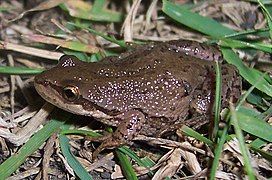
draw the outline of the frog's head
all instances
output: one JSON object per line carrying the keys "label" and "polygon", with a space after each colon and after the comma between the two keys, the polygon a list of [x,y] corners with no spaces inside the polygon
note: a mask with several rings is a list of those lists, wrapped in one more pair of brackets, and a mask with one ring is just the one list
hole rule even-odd
{"label": "frog's head", "polygon": [[103,118],[107,118],[105,114],[98,110],[95,105],[86,98],[86,94],[88,94],[88,87],[91,86],[92,82],[96,80],[94,76],[95,72],[88,68],[85,63],[72,56],[65,55],[61,57],[57,66],[40,74],[36,76],[34,81],[34,85],[37,91],[45,100],[58,107],[67,111],[77,114],[96,117]]}

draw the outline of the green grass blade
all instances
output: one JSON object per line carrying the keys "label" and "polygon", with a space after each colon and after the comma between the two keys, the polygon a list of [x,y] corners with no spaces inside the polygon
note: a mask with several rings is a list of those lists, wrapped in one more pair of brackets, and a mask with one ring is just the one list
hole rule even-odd
{"label": "green grass blade", "polygon": [[251,30],[251,29],[243,31],[241,31],[231,34],[223,36],[228,39],[229,38],[246,38],[246,36],[251,34],[254,35],[267,38],[269,37],[269,30],[268,28],[265,28],[261,29],[255,29]]}
{"label": "green grass blade", "polygon": [[[69,129],[65,129],[60,132],[60,133],[64,135],[71,134],[76,135],[74,134],[79,135],[81,135],[95,137],[101,136],[102,135],[91,130],[83,130]],[[118,150],[127,155],[135,161],[141,166],[148,168],[149,166],[149,164],[144,163],[134,152],[127,147],[125,146],[118,148]]]}
{"label": "green grass blade", "polygon": [[272,46],[270,44],[256,43],[247,42],[238,40],[230,39],[222,39],[219,41],[219,45],[223,46],[223,47],[240,48],[248,48],[248,47],[259,50],[269,53],[272,53]]}
{"label": "green grass blade", "polygon": [[235,33],[236,32],[226,27],[214,20],[206,17],[204,17],[196,13],[194,13],[188,10],[188,9],[178,5],[176,5],[167,0],[163,0],[163,6],[162,11],[170,17],[177,21],[178,22],[198,31],[210,36],[217,38],[227,35]]}
{"label": "green grass blade", "polygon": [[148,167],[147,165],[143,163],[141,159],[131,150],[127,147],[125,146],[121,147],[123,148],[119,148],[119,152],[120,151],[125,154],[127,155],[134,160],[141,166]]}
{"label": "green grass blade", "polygon": [[66,6],[68,5],[64,3],[59,6],[64,10],[69,12],[70,16],[79,18],[80,19],[96,21],[103,22],[121,22],[123,18],[123,14],[119,12],[108,9],[105,6],[106,1],[104,0],[95,0],[92,6],[78,7],[73,7],[73,10],[68,10],[71,9]]}
{"label": "green grass blade", "polygon": [[252,150],[256,152],[261,154],[262,157],[266,159],[272,163],[272,153],[270,153],[260,149],[253,146],[249,146]]}
{"label": "green grass blade", "polygon": [[215,178],[216,173],[218,165],[219,165],[219,160],[222,152],[223,146],[227,138],[227,133],[230,126],[228,122],[227,124],[224,128],[221,136],[219,141],[216,145],[214,152],[214,157],[210,171],[209,178],[209,179],[214,180]]}
{"label": "green grass blade", "polygon": [[108,36],[100,32],[98,32],[90,28],[87,28],[87,27],[83,25],[77,24],[70,22],[68,23],[71,25],[77,27],[81,29],[85,29],[90,32],[96,35],[100,36],[109,41],[115,43],[121,47],[125,47],[124,48],[126,47],[126,43],[124,41],[120,40],[116,40],[115,38],[111,37]]}
{"label": "green grass blade", "polygon": [[122,169],[125,177],[126,177],[126,179],[132,180],[136,180],[138,179],[136,174],[130,162],[125,154],[119,150],[117,148],[116,153],[116,154],[118,158]]}
{"label": "green grass blade", "polygon": [[261,154],[262,156],[263,157],[271,162],[272,162],[272,153],[264,151],[265,150],[259,149],[263,146],[267,144],[268,143],[258,138],[256,139],[249,144],[249,147],[256,152]]}
{"label": "green grass blade", "polygon": [[215,114],[214,115],[214,126],[212,135],[212,139],[215,139],[213,138],[217,137],[217,133],[219,128],[220,115],[221,109],[221,95],[222,79],[221,68],[218,61],[216,61],[216,86],[215,93],[214,110]]}
{"label": "green grass blade", "polygon": [[264,145],[266,144],[266,142],[258,138],[256,139],[250,143],[250,146],[254,146],[255,148],[259,148]]}
{"label": "green grass blade", "polygon": [[11,8],[5,7],[0,7],[0,12],[9,12],[7,11],[11,10]]}
{"label": "green grass blade", "polygon": [[4,66],[0,66],[0,74],[18,75],[27,75],[25,74],[29,75],[38,74],[44,71],[44,69],[36,69],[24,67],[18,67]]}
{"label": "green grass blade", "polygon": [[[153,160],[148,157],[143,157],[145,158],[141,158],[141,160],[145,165],[147,167],[152,167],[156,164]],[[151,175],[154,174],[152,171],[150,171]]]}
{"label": "green grass blade", "polygon": [[201,141],[205,143],[211,147],[213,147],[214,144],[213,143],[211,140],[205,137],[199,133],[197,132],[185,125],[184,125],[177,131],[181,131],[184,134],[188,136],[194,137],[196,139]]}
{"label": "green grass blade", "polygon": [[242,113],[238,111],[236,114],[239,120],[239,124],[241,127],[241,129],[255,136],[270,142],[272,142],[272,138],[271,134],[272,130],[272,126],[262,120],[252,116],[248,116],[248,114]]}
{"label": "green grass blade", "polygon": [[69,129],[65,129],[61,131],[60,134],[65,135],[73,134],[74,135],[79,135],[88,136],[95,137],[102,136],[102,135],[94,131],[90,130],[85,130]]}
{"label": "green grass blade", "polygon": [[[255,108],[261,108],[259,109],[266,110],[267,108],[267,107],[263,100],[263,98],[259,95],[254,93],[250,93],[246,99],[248,103],[252,104],[253,105],[257,107]],[[264,117],[259,117],[261,118],[265,117],[262,115],[260,115]],[[272,111],[272,106],[271,109]],[[259,114],[261,114],[260,112]]]}
{"label": "green grass blade", "polygon": [[[223,147],[224,144],[228,136],[228,130],[230,126],[230,113],[228,113],[226,118],[225,118],[227,121],[227,123],[223,130],[222,134],[215,148],[214,155],[214,160],[213,160],[209,176],[209,179],[215,179],[215,175],[217,170],[218,164],[219,166],[219,161]],[[236,111],[241,112],[245,112],[246,109],[245,108],[241,106],[245,100],[246,98],[260,82],[261,81],[256,81],[250,89],[242,96],[237,104],[236,109]],[[251,109],[249,114],[248,111],[246,114],[250,116],[255,114]]]}
{"label": "green grass blade", "polygon": [[[245,140],[243,134],[243,133],[240,126],[240,121],[238,121],[238,117],[233,105],[230,107],[231,117],[231,121],[234,127],[235,133],[238,140],[240,150],[243,157],[244,167],[245,171],[247,172],[248,178],[252,180],[256,179],[254,173],[253,169],[250,162],[250,156],[249,151],[245,144]],[[242,119],[240,118],[239,118],[240,120]]]}
{"label": "green grass blade", "polygon": [[[120,148],[117,149],[128,156],[136,162],[137,162],[138,165],[141,166],[148,168],[150,168],[152,166],[150,162],[151,161],[144,161],[138,157],[136,153],[129,149],[128,147],[124,146]],[[148,174],[152,176],[154,173],[151,171],[150,170]]]}
{"label": "green grass blade", "polygon": [[269,29],[270,37],[271,40],[272,38],[272,21],[271,23],[272,19],[271,15],[270,13],[263,3],[263,2],[262,0],[258,0],[258,2],[266,18]]}
{"label": "green grass blade", "polygon": [[69,139],[64,135],[60,135],[59,137],[60,141],[60,145],[62,152],[66,159],[68,163],[72,168],[77,176],[81,179],[91,180],[93,179],[92,177],[75,157],[71,152],[70,150]]}
{"label": "green grass blade", "polygon": [[257,117],[262,118],[264,118],[262,117],[267,118],[272,116],[272,106],[270,106],[266,111],[262,113]]}
{"label": "green grass blade", "polygon": [[[218,38],[235,33],[236,32],[225,27],[219,23],[213,20],[199,15],[195,13],[193,13],[182,7],[169,2],[165,0],[163,2],[163,10],[167,15],[171,17],[177,21],[203,33],[209,35],[213,37]],[[223,48],[222,47],[222,51],[226,60],[231,64],[235,65],[239,70],[241,74],[246,80],[252,84],[261,76],[261,73],[255,69],[247,68],[233,51],[229,49]],[[256,87],[260,90],[271,96],[272,96],[272,86],[268,83],[272,81],[270,80],[269,81],[264,80]],[[260,44],[257,44],[259,48],[265,49],[269,52],[269,44],[266,48],[263,44],[261,48]],[[189,16],[191,18],[185,18]]]}
{"label": "green grass blade", "polygon": [[66,121],[59,121],[55,119],[53,119],[50,121],[40,130],[32,137],[20,148],[18,152],[13,155],[3,162],[0,166],[0,179],[5,179],[17,170],[21,164],[23,164],[28,156],[32,154],[55,132],[59,129],[59,127]]}
{"label": "green grass blade", "polygon": [[100,11],[103,9],[107,2],[107,0],[95,0],[93,4],[92,11],[93,12],[99,13],[97,12]]}
{"label": "green grass blade", "polygon": [[227,62],[236,66],[239,71],[240,75],[245,79],[251,84],[255,84],[257,81],[256,88],[263,92],[272,97],[272,90],[271,79],[267,76],[263,77],[262,78],[263,74],[257,70],[252,68],[248,68],[248,67],[244,65],[240,58],[230,49],[225,48],[221,48],[224,58]]}

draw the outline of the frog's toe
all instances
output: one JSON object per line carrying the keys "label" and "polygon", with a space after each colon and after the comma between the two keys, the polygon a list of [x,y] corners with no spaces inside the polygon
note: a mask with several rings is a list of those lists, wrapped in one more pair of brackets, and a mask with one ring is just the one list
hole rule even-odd
{"label": "frog's toe", "polygon": [[102,142],[106,140],[111,137],[111,134],[107,134],[102,136],[96,137],[94,137],[86,136],[86,140],[88,141],[95,142]]}
{"label": "frog's toe", "polygon": [[106,135],[106,139],[105,137],[104,140],[100,146],[93,152],[92,158],[93,160],[97,159],[98,156],[100,152],[104,150],[104,149],[115,148],[120,146],[126,143],[121,140],[117,138],[118,139],[114,138],[111,134],[107,136]]}

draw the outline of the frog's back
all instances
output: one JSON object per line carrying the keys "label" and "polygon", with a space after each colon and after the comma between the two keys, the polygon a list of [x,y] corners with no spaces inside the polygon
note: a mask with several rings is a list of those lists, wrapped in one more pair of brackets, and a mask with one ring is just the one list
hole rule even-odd
{"label": "frog's back", "polygon": [[178,53],[168,49],[170,47],[163,44],[163,46],[160,45],[143,49],[137,53],[142,55],[140,56],[134,53],[111,62],[101,62],[96,65],[100,68],[97,69],[99,77],[89,89],[88,99],[89,99],[99,106],[105,108],[112,113],[117,112],[123,112],[132,109],[139,109],[149,116],[160,117],[166,117],[174,120],[187,113],[191,99],[190,93],[194,90],[198,83],[203,81],[207,76],[208,70],[211,64],[210,62],[201,60],[197,57],[189,56],[184,53]]}

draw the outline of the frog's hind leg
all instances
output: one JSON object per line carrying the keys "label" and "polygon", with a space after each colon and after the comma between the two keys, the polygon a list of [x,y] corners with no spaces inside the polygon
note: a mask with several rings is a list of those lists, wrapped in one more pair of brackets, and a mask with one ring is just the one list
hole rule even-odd
{"label": "frog's hind leg", "polygon": [[105,149],[108,148],[115,148],[128,143],[131,140],[138,134],[142,126],[142,125],[145,121],[145,116],[141,111],[137,110],[131,110],[126,112],[125,112],[120,115],[116,116],[116,118],[120,118],[121,122],[118,126],[115,132],[111,134],[109,134],[105,136],[93,140],[96,141],[102,141],[102,144],[94,151],[93,155],[93,159],[96,159],[99,153]]}

